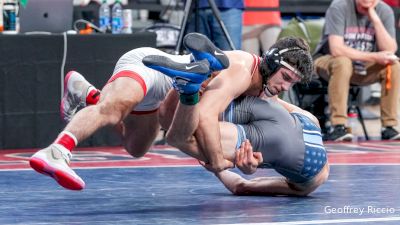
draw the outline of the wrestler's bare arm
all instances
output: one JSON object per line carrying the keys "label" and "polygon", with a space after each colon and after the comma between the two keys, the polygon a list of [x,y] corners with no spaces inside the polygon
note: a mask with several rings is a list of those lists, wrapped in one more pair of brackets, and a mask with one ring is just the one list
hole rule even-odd
{"label": "wrestler's bare arm", "polygon": [[[161,123],[168,127],[167,142],[196,158],[216,165],[224,169],[229,162],[223,161],[221,150],[221,142],[220,133],[221,131],[218,126],[218,117],[220,113],[224,111],[228,104],[236,97],[247,90],[252,82],[252,78],[250,70],[253,62],[253,58],[250,54],[239,52],[228,56],[231,62],[231,66],[228,69],[221,71],[219,75],[211,81],[204,92],[199,104],[194,109],[190,106],[185,114],[185,105],[180,105],[175,113],[174,119],[172,123],[170,118],[166,120],[160,119]],[[169,102],[170,96],[164,102]],[[159,110],[163,112],[169,110]],[[195,128],[191,132],[191,127]],[[165,113],[170,115],[172,113]],[[186,119],[191,117],[193,119]],[[169,103],[166,105],[172,105]]]}
{"label": "wrestler's bare arm", "polygon": [[219,114],[223,112],[232,100],[247,90],[251,81],[250,73],[244,65],[232,63],[230,67],[220,73],[217,77],[213,79],[207,87],[199,103],[199,124],[196,130],[195,135],[199,147],[206,157],[213,171],[220,171],[227,167],[228,167],[228,162],[224,160],[222,152],[220,132],[218,121]]}
{"label": "wrestler's bare arm", "polygon": [[264,195],[271,196],[282,195],[286,195],[305,196],[306,194],[305,192],[300,190],[296,190],[292,188],[284,177],[260,177],[249,180],[242,177],[238,174],[228,170],[224,170],[216,174],[216,175],[228,190],[230,190],[233,194],[238,195]]}

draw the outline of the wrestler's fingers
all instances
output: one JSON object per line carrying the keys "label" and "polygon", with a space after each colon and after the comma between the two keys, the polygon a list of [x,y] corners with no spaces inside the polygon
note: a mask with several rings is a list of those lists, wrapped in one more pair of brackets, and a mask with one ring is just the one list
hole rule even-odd
{"label": "wrestler's fingers", "polygon": [[246,139],[245,148],[247,159],[250,159],[248,160],[252,159],[253,155],[253,150],[251,145],[248,139],[247,141]]}
{"label": "wrestler's fingers", "polygon": [[245,149],[245,142],[243,142],[239,151],[240,156],[239,159],[239,160],[243,162],[244,161]]}
{"label": "wrestler's fingers", "polygon": [[262,163],[263,161],[262,153],[260,152],[253,152],[254,159],[255,157],[258,163],[258,165]]}
{"label": "wrestler's fingers", "polygon": [[236,154],[236,160],[235,158],[236,165],[240,167],[241,165],[242,167],[242,162],[240,156],[240,149],[238,149],[235,154]]}
{"label": "wrestler's fingers", "polygon": [[243,162],[245,165],[249,165],[250,163],[249,159],[252,159],[248,157],[248,152],[247,154],[248,150],[247,145],[245,142],[245,146],[242,152],[242,158]]}

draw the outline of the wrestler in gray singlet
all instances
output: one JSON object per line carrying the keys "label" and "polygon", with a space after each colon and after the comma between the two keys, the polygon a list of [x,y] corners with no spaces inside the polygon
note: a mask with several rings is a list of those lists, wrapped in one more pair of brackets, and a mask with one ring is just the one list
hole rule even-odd
{"label": "wrestler in gray singlet", "polygon": [[236,124],[238,129],[238,145],[246,139],[249,139],[255,151],[261,151],[264,161],[261,167],[266,168],[272,168],[290,180],[297,183],[304,183],[311,180],[324,166],[327,161],[326,155],[326,151],[323,145],[320,129],[311,119],[304,115],[296,113],[290,113],[281,105],[274,100],[264,100],[254,97],[245,97],[236,100],[230,104],[228,108],[224,113],[223,120]]}

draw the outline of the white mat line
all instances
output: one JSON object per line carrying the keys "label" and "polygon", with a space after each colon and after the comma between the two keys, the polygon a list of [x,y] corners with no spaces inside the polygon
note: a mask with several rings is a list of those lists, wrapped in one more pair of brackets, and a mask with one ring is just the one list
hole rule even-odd
{"label": "white mat line", "polygon": [[349,223],[357,223],[372,222],[376,222],[381,221],[379,222],[386,221],[400,221],[400,217],[384,217],[382,218],[370,218],[350,219],[343,219],[323,220],[303,221],[274,222],[260,223],[245,223],[225,224],[216,224],[219,225],[268,225],[291,225],[312,224],[328,224]]}

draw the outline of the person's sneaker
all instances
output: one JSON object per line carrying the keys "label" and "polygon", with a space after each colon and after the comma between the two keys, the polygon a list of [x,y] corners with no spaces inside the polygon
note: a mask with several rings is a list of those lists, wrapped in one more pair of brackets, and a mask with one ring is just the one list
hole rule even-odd
{"label": "person's sneaker", "polygon": [[398,131],[397,131],[392,127],[386,127],[382,130],[381,135],[381,139],[384,140],[400,140],[400,135]]}
{"label": "person's sneaker", "polygon": [[219,71],[225,69],[229,67],[229,60],[225,53],[214,45],[205,35],[197,33],[189,33],[184,37],[183,42],[184,46],[190,51],[196,60],[200,60],[207,59],[210,64],[210,69],[213,71]]}
{"label": "person's sneaker", "polygon": [[61,186],[67,189],[74,190],[81,190],[85,187],[85,183],[69,166],[72,155],[69,151],[62,146],[57,144],[53,144],[48,147],[39,151],[32,155],[29,161],[31,167],[36,171],[43,174],[51,177],[57,181]]}
{"label": "person's sneaker", "polygon": [[167,76],[171,77],[174,81],[173,84],[175,88],[181,93],[187,94],[191,94],[199,91],[202,82],[208,78],[210,74],[209,65],[208,61],[206,60],[199,61],[186,64],[184,63],[179,63],[172,60],[164,56],[154,55],[143,57],[142,61],[146,66],[155,70],[159,71]]}
{"label": "person's sneaker", "polygon": [[172,60],[165,56],[155,55],[149,55],[142,59],[143,64],[152,69],[159,71],[164,74],[172,78],[182,78],[186,80],[190,81],[194,83],[201,83],[209,77],[210,73],[209,64],[207,60],[203,60],[190,63],[182,63],[176,62]]}
{"label": "person's sneaker", "polygon": [[75,71],[71,71],[67,73],[67,74],[64,80],[64,92],[62,100],[60,106],[60,111],[61,117],[63,121],[68,122],[72,119],[76,112],[79,107],[86,107],[86,98],[87,92],[92,85],[79,73]]}
{"label": "person's sneaker", "polygon": [[352,134],[348,132],[348,130],[344,125],[340,124],[341,125],[335,125],[332,130],[325,135],[324,138],[325,141],[351,141],[353,140],[353,136]]}

